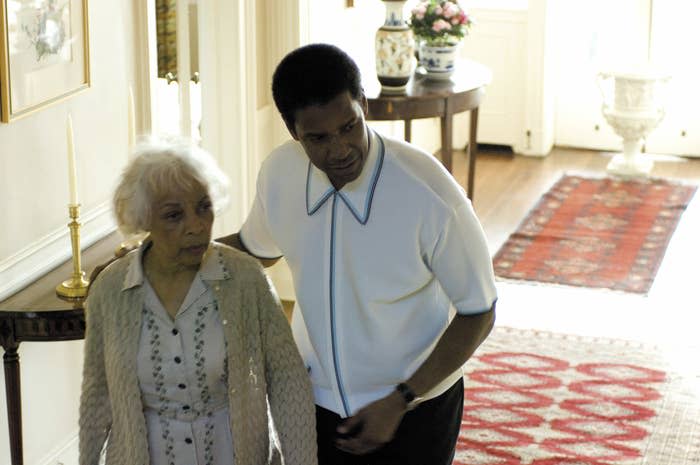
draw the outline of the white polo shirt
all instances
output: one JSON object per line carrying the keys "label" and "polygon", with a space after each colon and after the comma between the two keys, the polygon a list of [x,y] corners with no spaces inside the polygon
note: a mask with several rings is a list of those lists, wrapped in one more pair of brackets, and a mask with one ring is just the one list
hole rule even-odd
{"label": "white polo shirt", "polygon": [[[497,298],[492,265],[483,230],[462,188],[435,158],[411,145],[379,135],[368,129],[370,140],[368,159],[360,177],[337,191],[323,172],[311,164],[300,143],[291,140],[274,150],[264,162],[259,173],[255,203],[241,231],[241,240],[254,255],[271,258],[284,255],[292,273],[297,300],[292,323],[293,333],[312,380],[317,404],[346,418],[369,403],[389,394],[397,384],[406,380],[421,366],[452,319],[451,305],[459,314],[476,314],[489,310]],[[441,394],[463,375],[459,369],[426,395],[427,399]]]}

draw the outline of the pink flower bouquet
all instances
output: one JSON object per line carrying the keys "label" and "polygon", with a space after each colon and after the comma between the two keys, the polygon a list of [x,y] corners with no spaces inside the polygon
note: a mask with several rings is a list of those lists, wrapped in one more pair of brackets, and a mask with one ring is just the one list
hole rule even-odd
{"label": "pink flower bouquet", "polygon": [[425,0],[417,4],[411,12],[410,25],[416,39],[425,41],[427,45],[435,46],[440,45],[453,45],[458,43],[468,32],[473,23],[472,19],[456,1],[432,0]]}

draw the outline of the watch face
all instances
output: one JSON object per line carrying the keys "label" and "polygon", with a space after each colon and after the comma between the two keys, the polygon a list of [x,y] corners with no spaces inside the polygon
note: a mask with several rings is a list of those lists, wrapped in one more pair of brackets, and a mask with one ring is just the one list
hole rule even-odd
{"label": "watch face", "polygon": [[396,390],[401,394],[406,403],[408,410],[410,410],[417,404],[419,399],[415,394],[411,388],[404,383],[401,383],[396,386]]}

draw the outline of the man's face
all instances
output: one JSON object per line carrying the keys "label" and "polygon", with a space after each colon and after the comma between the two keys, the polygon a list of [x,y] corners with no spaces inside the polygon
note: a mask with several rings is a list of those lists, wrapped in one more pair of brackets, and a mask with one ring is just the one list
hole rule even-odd
{"label": "man's face", "polygon": [[358,178],[362,172],[368,156],[369,145],[367,131],[364,118],[367,110],[367,102],[364,94],[359,101],[352,98],[349,92],[345,91],[334,98],[326,104],[309,106],[297,111],[295,115],[295,123],[293,128],[289,127],[292,136],[301,143],[311,162],[319,169],[325,172],[334,187],[339,190],[346,184]]}

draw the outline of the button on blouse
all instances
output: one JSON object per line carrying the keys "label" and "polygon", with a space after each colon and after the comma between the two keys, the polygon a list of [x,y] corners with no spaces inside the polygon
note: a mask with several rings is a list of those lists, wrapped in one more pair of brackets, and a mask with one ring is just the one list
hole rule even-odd
{"label": "button on blouse", "polygon": [[[168,314],[147,279],[143,277],[144,303],[140,341],[137,359],[137,371],[147,425],[151,465],[233,465],[233,440],[231,436],[228,403],[226,345],[214,293],[201,278],[201,270],[195,277],[185,298],[174,319]],[[217,265],[216,260],[210,259],[203,267]]]}

